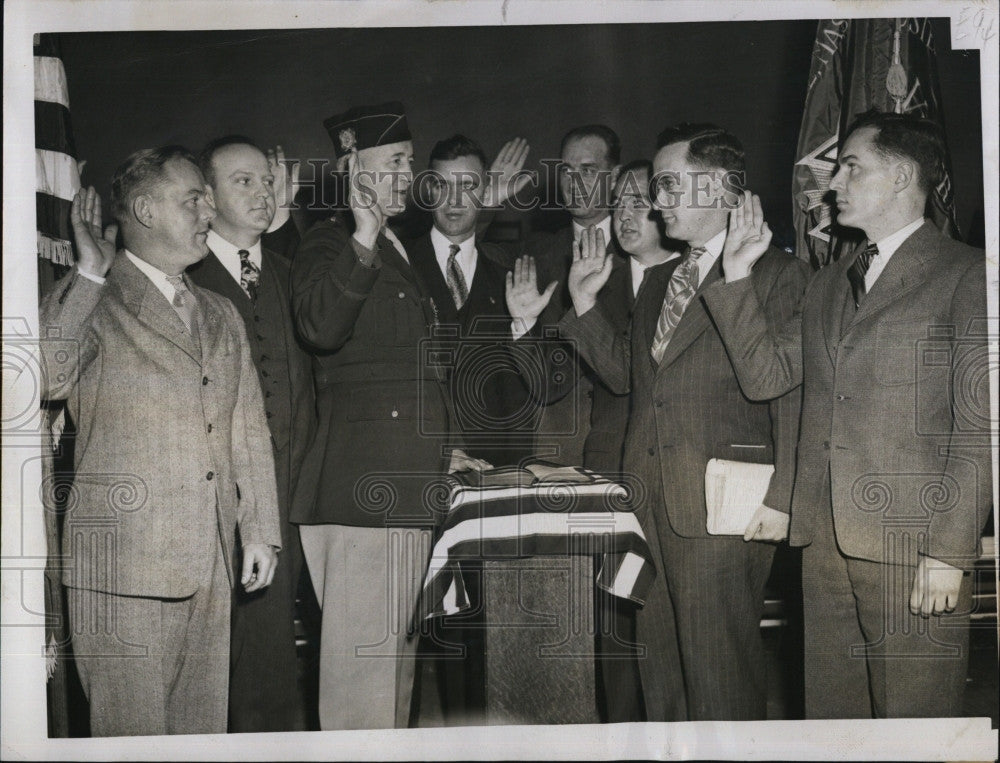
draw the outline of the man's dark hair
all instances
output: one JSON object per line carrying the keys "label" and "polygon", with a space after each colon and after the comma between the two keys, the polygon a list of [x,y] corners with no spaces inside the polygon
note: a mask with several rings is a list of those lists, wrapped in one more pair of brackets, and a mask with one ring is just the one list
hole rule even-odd
{"label": "man's dark hair", "polygon": [[849,128],[840,146],[858,129],[868,127],[876,129],[871,143],[875,151],[884,158],[909,159],[918,166],[918,187],[929,195],[943,178],[945,173],[946,144],[941,126],[934,121],[912,115],[881,112],[873,109],[861,114]]}
{"label": "man's dark hair", "polygon": [[245,145],[256,149],[266,156],[265,152],[251,139],[243,135],[233,134],[211,140],[202,150],[198,159],[199,166],[209,185],[215,185],[214,171],[212,167],[212,161],[216,153],[226,147],[234,145]]}
{"label": "man's dark hair", "polygon": [[438,161],[450,161],[466,156],[474,156],[480,160],[485,170],[488,166],[484,151],[475,141],[461,134],[456,134],[435,144],[430,154],[429,164]]}
{"label": "man's dark hair", "polygon": [[142,149],[131,154],[116,170],[113,176],[111,186],[111,205],[113,215],[120,224],[124,224],[128,219],[131,206],[135,198],[141,194],[150,192],[163,181],[165,163],[173,159],[183,159],[197,166],[198,162],[192,152],[180,145],[168,145],[151,149]]}
{"label": "man's dark hair", "polygon": [[594,137],[603,141],[606,147],[608,158],[613,166],[619,165],[621,156],[621,144],[618,135],[610,128],[601,124],[592,124],[573,128],[563,136],[560,146],[560,156],[564,152],[567,145],[572,141],[590,137]]}
{"label": "man's dark hair", "polygon": [[639,171],[646,171],[651,177],[653,170],[653,165],[651,160],[645,159],[637,159],[629,162],[621,167],[618,177],[620,178],[627,174]]}
{"label": "man's dark hair", "polygon": [[745,154],[743,146],[739,139],[724,129],[711,123],[689,123],[685,122],[664,129],[657,138],[657,149],[676,143],[688,142],[688,161],[704,169],[719,169],[742,176],[745,171]]}

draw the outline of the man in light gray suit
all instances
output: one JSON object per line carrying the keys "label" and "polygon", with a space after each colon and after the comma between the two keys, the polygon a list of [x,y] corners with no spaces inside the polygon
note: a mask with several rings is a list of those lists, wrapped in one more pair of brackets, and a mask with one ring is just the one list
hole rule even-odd
{"label": "man in light gray suit", "polygon": [[860,229],[868,240],[858,249],[816,273],[805,292],[800,312],[784,325],[768,327],[751,285],[751,269],[771,238],[757,199],[749,196],[732,217],[724,257],[725,279],[705,291],[705,300],[725,342],[745,394],[754,399],[767,398],[803,384],[803,410],[789,533],[791,545],[803,546],[806,717],[934,717],[961,714],[968,659],[972,580],[968,571],[977,558],[991,495],[990,401],[984,253],[946,237],[924,215],[928,196],[940,181],[944,157],[944,138],[938,125],[909,115],[870,113],[861,117],[844,137],[830,189],[835,192],[839,224]]}
{"label": "man in light gray suit", "polygon": [[[58,336],[61,342],[41,341],[46,397],[67,399],[77,427],[74,477],[64,531],[63,581],[69,588],[69,613],[76,664],[90,704],[91,731],[94,736],[226,732],[230,597],[237,578],[249,592],[271,584],[280,546],[274,466],[260,388],[241,319],[231,302],[184,279],[184,269],[207,254],[206,237],[214,213],[206,201],[204,180],[191,154],[177,146],[135,152],[116,172],[112,186],[114,211],[126,249],[115,254],[115,225],[101,235],[100,201],[92,188],[74,198],[71,216],[80,260],[41,302],[42,337]],[[237,526],[242,546],[242,569],[237,577],[234,565]]]}

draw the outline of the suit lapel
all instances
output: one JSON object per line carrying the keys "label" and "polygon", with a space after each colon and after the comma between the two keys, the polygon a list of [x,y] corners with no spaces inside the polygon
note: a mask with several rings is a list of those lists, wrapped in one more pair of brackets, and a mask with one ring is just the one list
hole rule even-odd
{"label": "suit lapel", "polygon": [[[208,255],[200,262],[188,269],[188,273],[198,285],[216,292],[229,299],[237,308],[247,326],[251,325],[253,317],[253,306],[247,294],[221,262],[215,253],[210,251]],[[261,286],[267,282],[269,274],[265,274],[264,270],[268,267],[262,252],[261,279]]]}
{"label": "suit lapel", "polygon": [[128,309],[141,321],[176,345],[198,363],[201,364],[201,351],[178,314],[163,294],[122,252],[118,256],[115,265],[108,277],[118,286]]}
{"label": "suit lapel", "polygon": [[893,255],[871,289],[867,294],[847,328],[849,330],[858,324],[871,318],[924,282],[929,263],[937,249],[933,243],[938,231],[932,223],[926,222],[922,226],[903,242]]}
{"label": "suit lapel", "polygon": [[721,256],[714,264],[687,306],[670,339],[659,365],[660,371],[668,366],[707,329],[712,325],[710,317],[700,298],[704,290],[721,277]]}
{"label": "suit lapel", "polygon": [[603,305],[608,316],[616,329],[621,330],[627,327],[633,304],[631,277],[631,268],[628,262],[616,254],[612,254],[613,258],[613,268],[607,283],[599,294],[598,299]]}
{"label": "suit lapel", "polygon": [[655,334],[656,327],[662,308],[668,284],[675,268],[680,263],[680,258],[676,258],[650,268],[633,307],[633,330],[640,340],[643,355],[652,368],[655,364],[650,352]]}
{"label": "suit lapel", "polygon": [[205,365],[218,353],[218,345],[223,335],[219,329],[223,319],[222,315],[206,290],[194,285],[194,290],[199,306],[199,331],[201,350],[201,357]]}
{"label": "suit lapel", "polygon": [[417,282],[413,269],[404,257],[399,252],[391,240],[383,233],[379,233],[377,244],[383,264],[388,264],[396,270],[407,280],[416,284]]}

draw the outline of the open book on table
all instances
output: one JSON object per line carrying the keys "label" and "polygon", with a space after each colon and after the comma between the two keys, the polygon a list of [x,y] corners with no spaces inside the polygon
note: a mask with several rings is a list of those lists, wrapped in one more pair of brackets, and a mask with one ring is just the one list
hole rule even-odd
{"label": "open book on table", "polygon": [[562,465],[540,460],[536,460],[521,466],[504,466],[482,471],[469,470],[455,473],[451,476],[464,486],[479,488],[510,487],[518,487],[527,488],[550,484],[589,484],[595,482],[595,475],[579,467]]}

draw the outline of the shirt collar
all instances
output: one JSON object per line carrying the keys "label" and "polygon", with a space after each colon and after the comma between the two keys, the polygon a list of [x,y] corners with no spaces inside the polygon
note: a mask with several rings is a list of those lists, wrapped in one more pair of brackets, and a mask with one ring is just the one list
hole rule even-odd
{"label": "shirt collar", "polygon": [[917,219],[884,238],[880,241],[876,242],[878,249],[878,256],[887,261],[901,245],[908,238],[914,233],[924,224],[925,220],[922,216]]}
{"label": "shirt collar", "polygon": [[125,255],[153,284],[163,295],[168,301],[172,303],[175,293],[175,288],[167,279],[167,274],[157,268],[126,249],[125,250]]}
{"label": "shirt collar", "polygon": [[633,256],[629,256],[628,260],[631,272],[632,286],[633,296],[637,296],[640,287],[646,270],[650,267],[656,266],[677,258],[681,256],[679,252],[671,252],[668,256],[661,261],[652,265],[645,265]]}
{"label": "shirt collar", "polygon": [[[611,223],[612,223],[611,215],[608,215],[595,225],[597,228],[604,232],[606,243],[610,244],[612,235]],[[574,242],[578,240],[586,228],[573,220],[572,223]]]}
{"label": "shirt collar", "polygon": [[[467,279],[475,268],[476,256],[475,235],[474,233],[459,244],[459,251],[455,258]],[[432,227],[430,235],[436,258],[442,273],[446,273],[447,262],[450,255],[450,248],[453,243],[442,233],[436,227]]]}
{"label": "shirt collar", "polygon": [[[208,233],[207,242],[209,247],[237,283],[241,280],[242,270],[239,251],[245,247],[239,247],[231,243],[216,232],[210,229]],[[249,253],[249,260],[260,269],[262,264],[262,246],[259,239],[254,245],[245,248]]]}

